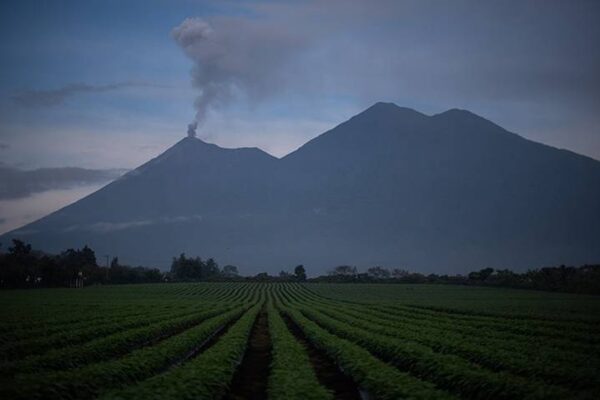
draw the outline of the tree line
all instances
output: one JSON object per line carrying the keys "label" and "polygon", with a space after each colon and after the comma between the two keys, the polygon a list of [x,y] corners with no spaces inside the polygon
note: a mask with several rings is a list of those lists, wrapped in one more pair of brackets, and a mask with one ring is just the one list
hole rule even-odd
{"label": "tree line", "polygon": [[276,276],[270,275],[266,272],[262,272],[252,276],[240,276],[237,267],[232,265],[227,265],[220,269],[217,263],[211,258],[204,261],[199,257],[191,258],[186,257],[184,253],[178,257],[173,259],[170,271],[167,278],[176,281],[215,281],[230,280],[254,282],[302,282],[307,280],[306,268],[302,265],[298,265],[290,272],[283,270]]}
{"label": "tree line", "polygon": [[309,279],[312,282],[351,283],[431,283],[505,287],[577,293],[600,294],[600,264],[595,265],[569,266],[544,267],[537,269],[532,269],[522,273],[514,272],[508,269],[485,268],[465,275],[451,275],[423,274],[409,271],[399,268],[388,268],[377,266],[369,268],[364,272],[360,272],[357,267],[344,265],[333,268],[328,274]]}
{"label": "tree line", "polygon": [[183,281],[187,282],[194,281],[212,281],[228,279],[236,279],[240,276],[237,267],[232,265],[226,265],[221,269],[217,263],[212,257],[204,261],[199,257],[189,258],[183,253],[178,257],[173,258],[171,265],[170,272],[165,275],[165,280],[170,281]]}
{"label": "tree line", "polygon": [[362,273],[356,266],[341,265],[334,268],[324,275],[308,279],[305,267],[299,264],[290,272],[283,270],[276,276],[263,272],[253,276],[240,276],[237,266],[227,265],[221,268],[213,258],[187,257],[184,253],[173,258],[169,272],[162,272],[157,268],[123,265],[115,256],[108,267],[98,265],[94,251],[86,245],[80,249],[67,249],[59,254],[53,255],[32,249],[31,245],[13,238],[12,245],[6,252],[0,251],[0,288],[61,287],[78,287],[97,284],[218,281],[230,280],[268,282],[305,282],[358,283],[429,283],[508,287],[552,291],[600,294],[600,265],[595,265],[546,267],[519,273],[506,269],[485,268],[465,275],[449,275],[423,274],[399,268],[371,267]]}
{"label": "tree line", "polygon": [[8,247],[7,252],[0,252],[0,288],[61,287],[78,287],[94,284],[138,283],[161,282],[164,278],[162,273],[159,269],[139,266],[135,267],[120,264],[118,258],[114,258],[108,267],[98,265],[95,253],[88,245],[80,249],[68,249],[58,254],[49,254],[32,249],[31,245],[13,238],[12,246]]}
{"label": "tree line", "polygon": [[306,271],[302,265],[296,266],[293,273],[282,271],[278,277],[272,277],[265,272],[249,277],[240,277],[238,269],[235,265],[225,265],[222,269],[213,258],[188,257],[183,253],[173,258],[169,272],[163,272],[158,269],[141,266],[122,265],[117,257],[113,258],[108,267],[98,265],[95,253],[88,245],[80,249],[68,249],[56,255],[49,254],[33,249],[31,245],[13,238],[12,244],[6,252],[0,251],[0,288],[72,287],[79,287],[100,284],[115,284],[138,283],[218,281],[232,280],[245,281],[306,281]]}

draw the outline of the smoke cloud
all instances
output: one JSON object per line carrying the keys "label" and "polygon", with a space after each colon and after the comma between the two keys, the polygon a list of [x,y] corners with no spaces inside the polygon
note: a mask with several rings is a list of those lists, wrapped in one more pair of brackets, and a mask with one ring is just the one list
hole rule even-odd
{"label": "smoke cloud", "polygon": [[188,128],[187,133],[188,137],[193,138],[197,137],[196,136],[196,130],[199,122],[195,121],[189,124],[188,123]]}
{"label": "smoke cloud", "polygon": [[199,18],[187,18],[171,32],[173,38],[194,63],[192,74],[192,85],[201,92],[195,101],[195,122],[188,127],[188,135],[194,134],[196,127],[204,121],[209,109],[224,105],[234,98],[242,98],[252,104],[272,95],[285,85],[285,67],[304,46],[305,38],[292,32],[284,27],[262,19],[258,21],[238,18],[216,18],[209,21]]}
{"label": "smoke cloud", "polygon": [[143,83],[129,82],[121,82],[119,83],[100,85],[94,85],[83,83],[78,83],[70,84],[54,90],[27,90],[16,93],[11,98],[14,102],[22,106],[29,107],[49,107],[61,105],[70,97],[81,94],[94,93],[99,93],[117,90],[130,87],[135,87],[156,86]]}
{"label": "smoke cloud", "polygon": [[72,167],[50,168],[41,168],[33,170],[23,170],[8,166],[0,162],[0,200],[25,198],[33,194],[53,190],[67,189],[101,183],[109,182],[123,175],[126,170],[118,169],[113,169],[97,170]]}

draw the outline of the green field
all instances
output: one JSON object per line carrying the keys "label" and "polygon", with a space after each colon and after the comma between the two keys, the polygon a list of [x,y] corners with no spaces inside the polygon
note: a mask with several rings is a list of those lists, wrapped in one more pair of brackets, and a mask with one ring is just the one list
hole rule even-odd
{"label": "green field", "polygon": [[403,399],[465,398],[470,399],[600,399],[600,297],[505,289],[434,285],[247,283],[185,283],[7,291],[0,292],[0,398],[5,399],[134,399],[231,399],[254,398],[285,399]]}

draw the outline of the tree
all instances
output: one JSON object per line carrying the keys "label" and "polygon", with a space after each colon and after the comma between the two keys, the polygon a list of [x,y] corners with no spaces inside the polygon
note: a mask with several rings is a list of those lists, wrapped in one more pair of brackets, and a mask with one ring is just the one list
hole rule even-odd
{"label": "tree", "polygon": [[201,264],[202,272],[202,276],[204,279],[208,279],[213,278],[219,275],[220,271],[218,265],[213,258],[209,258],[202,266]]}
{"label": "tree", "polygon": [[227,265],[223,267],[222,274],[225,277],[231,278],[236,277],[239,275],[238,269],[236,266],[232,265]]}
{"label": "tree", "polygon": [[220,275],[220,271],[218,265],[213,258],[209,258],[205,263],[200,257],[190,258],[186,257],[184,252],[178,258],[174,258],[171,265],[171,270],[170,272],[173,279],[180,281],[203,281],[212,279]]}
{"label": "tree", "polygon": [[291,280],[291,278],[293,275],[286,271],[283,270],[279,272],[279,278],[282,280]]}
{"label": "tree", "polygon": [[32,248],[30,244],[26,244],[22,241],[17,239],[13,239],[13,246],[8,248],[9,252],[10,255],[17,258],[17,259],[21,259],[25,257],[30,255],[32,251]]}
{"label": "tree", "polygon": [[493,268],[486,268],[476,272],[470,272],[468,276],[470,280],[473,280],[484,281],[490,277],[493,274],[494,270]]}
{"label": "tree", "polygon": [[410,272],[406,270],[398,268],[394,268],[391,272],[391,277],[395,279],[400,279],[408,277],[410,274]]}
{"label": "tree", "polygon": [[377,267],[372,267],[367,270],[368,276],[377,279],[388,279],[390,276],[390,271],[384,267],[376,266]]}
{"label": "tree", "polygon": [[[201,271],[197,271],[194,264],[194,260],[186,257],[185,253],[181,253],[179,257],[173,259],[171,267],[171,273],[174,279],[183,281],[190,280],[195,280],[200,278]],[[198,262],[202,260],[197,259]]]}
{"label": "tree", "polygon": [[306,273],[305,269],[303,265],[299,265],[294,268],[294,273],[298,281],[306,281]]}
{"label": "tree", "polygon": [[271,279],[267,272],[261,272],[254,276],[254,280],[259,281],[267,281]]}
{"label": "tree", "polygon": [[0,266],[0,278],[3,286],[7,284],[14,287],[21,287],[28,286],[34,283],[38,274],[38,260],[36,256],[32,251],[31,245],[27,244],[20,240],[12,239],[13,246],[8,248],[8,253],[3,257],[3,261]]}
{"label": "tree", "polygon": [[82,249],[68,249],[60,254],[58,258],[58,263],[60,266],[63,281],[70,286],[79,287],[86,278],[89,282],[97,280],[96,273],[98,270],[95,254],[93,250],[87,246]]}
{"label": "tree", "polygon": [[338,266],[334,268],[335,269],[329,272],[330,275],[353,276],[357,274],[357,270],[356,267],[355,267],[344,265],[340,266]]}

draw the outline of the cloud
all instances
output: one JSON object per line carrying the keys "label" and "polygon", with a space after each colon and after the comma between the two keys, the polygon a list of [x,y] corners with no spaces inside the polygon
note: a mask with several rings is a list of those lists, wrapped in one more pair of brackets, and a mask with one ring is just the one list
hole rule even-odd
{"label": "cloud", "polygon": [[[149,225],[153,223],[151,220],[138,220],[140,221],[116,222],[118,223],[110,222],[100,222],[89,225],[86,230],[92,231],[93,232],[104,233],[121,230],[138,227]],[[72,230],[78,230],[78,227]],[[69,228],[66,229],[69,230]]]}
{"label": "cloud", "polygon": [[0,150],[5,150],[9,148],[11,147],[9,145],[4,143],[0,143]]}
{"label": "cloud", "polygon": [[[192,74],[192,85],[201,92],[195,102],[196,113],[195,122],[203,122],[209,109],[228,103],[232,99],[244,98],[248,102],[253,103],[279,92],[286,85],[286,80],[282,73],[293,58],[298,56],[306,44],[306,37],[293,31],[285,28],[284,21],[275,21],[263,18],[256,19],[225,17],[213,18],[209,21],[204,19],[195,17],[186,19],[171,31],[172,37],[194,63]],[[195,133],[195,126],[193,122],[190,126],[190,134]]]}
{"label": "cloud", "polygon": [[50,190],[63,189],[67,189],[79,186],[108,182],[117,178],[126,171],[117,169],[101,170],[86,169],[73,167],[53,168],[43,168],[32,170],[22,170],[4,165],[0,163],[0,199],[12,199],[28,197],[33,194]]}
{"label": "cloud", "polygon": [[[98,190],[102,185],[97,183],[91,185],[72,187],[74,188],[52,190],[36,193],[24,198],[8,199],[0,199],[0,215],[6,220],[0,223],[0,234],[22,227],[86,196]],[[20,230],[19,233],[24,235],[33,233]]]}
{"label": "cloud", "polygon": [[30,235],[39,233],[41,231],[34,229],[21,229],[11,232],[15,235]]}
{"label": "cloud", "polygon": [[192,222],[202,221],[202,216],[198,215],[191,215],[187,216],[162,217],[154,219],[136,220],[116,222],[100,222],[84,225],[73,225],[65,228],[64,232],[79,231],[88,231],[98,233],[106,233],[157,224],[168,224]]}
{"label": "cloud", "polygon": [[54,90],[24,90],[15,94],[10,98],[17,104],[26,107],[51,107],[61,105],[69,98],[81,94],[100,93],[118,90],[131,87],[138,87],[157,86],[144,83],[136,82],[122,82],[118,83],[101,85],[94,85],[83,83],[73,83]]}

